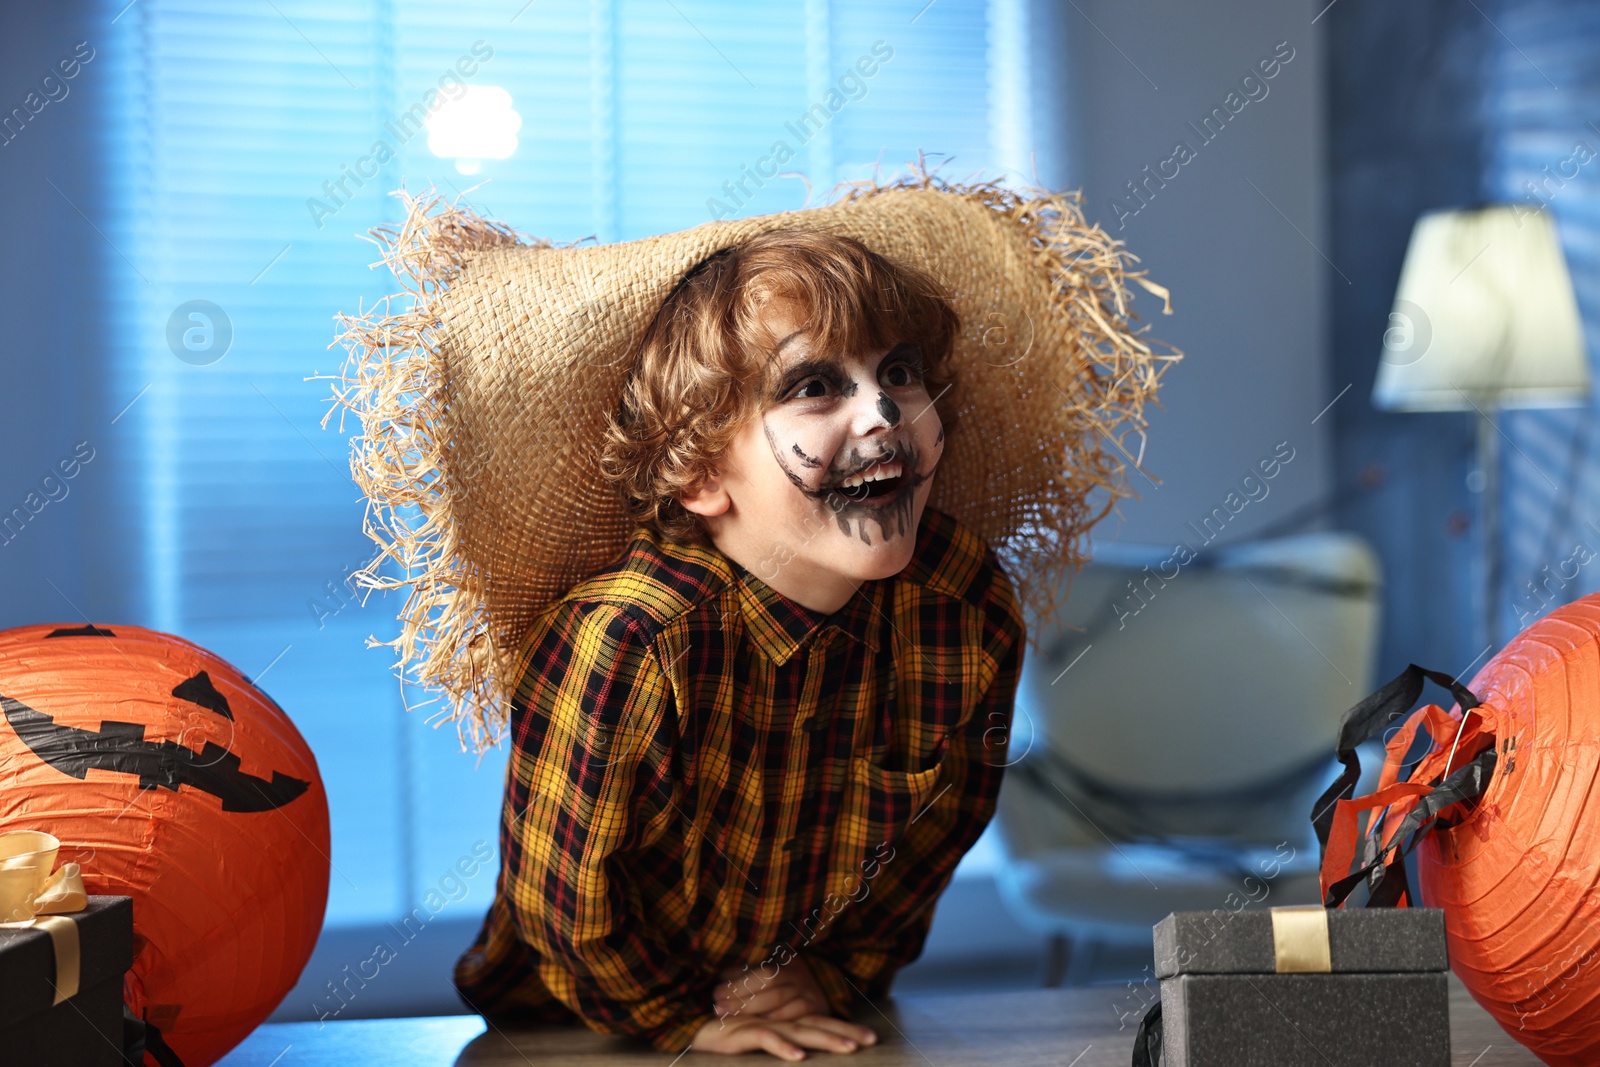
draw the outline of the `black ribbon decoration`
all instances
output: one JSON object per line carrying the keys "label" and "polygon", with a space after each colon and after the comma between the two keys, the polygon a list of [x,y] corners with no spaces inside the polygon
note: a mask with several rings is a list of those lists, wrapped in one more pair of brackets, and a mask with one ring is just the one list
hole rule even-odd
{"label": "black ribbon decoration", "polygon": [[147,1020],[134,1015],[125,1001],[123,1007],[123,1067],[145,1067],[146,1052],[162,1067],[184,1067],[183,1062],[165,1041],[158,1027]]}
{"label": "black ribbon decoration", "polygon": [[1381,733],[1383,729],[1409,712],[1421,694],[1424,680],[1430,680],[1450,690],[1456,701],[1464,710],[1478,707],[1481,701],[1453,676],[1425,669],[1413,663],[1391,681],[1348,710],[1341,724],[1337,755],[1344,768],[1343,773],[1316,802],[1311,817],[1321,850],[1325,853],[1337,800],[1351,798],[1361,773],[1357,747]]}
{"label": "black ribbon decoration", "polygon": [[[1393,906],[1407,889],[1403,857],[1410,853],[1421,840],[1420,830],[1442,810],[1454,804],[1481,796],[1486,789],[1497,762],[1497,750],[1491,746],[1419,800],[1396,829],[1392,845],[1375,859],[1330,886],[1324,905],[1337,908],[1363,879],[1369,882],[1370,892],[1367,907]],[[1392,858],[1384,859],[1388,853],[1393,853]],[[1410,843],[1401,847],[1409,836]]]}
{"label": "black ribbon decoration", "polygon": [[1140,1023],[1136,1033],[1132,1059],[1132,1067],[1161,1067],[1163,1034],[1161,1003],[1158,998],[1147,1010]]}
{"label": "black ribbon decoration", "polygon": [[[1420,841],[1419,830],[1448,806],[1483,795],[1496,763],[1496,753],[1492,746],[1420,799],[1399,826],[1389,849],[1382,847],[1377,835],[1382,820],[1375,818],[1363,847],[1361,868],[1330,886],[1323,905],[1338,907],[1363,880],[1369,888],[1367,907],[1395,906],[1402,898],[1411,899],[1404,861]],[[1345,769],[1338,780],[1318,799],[1311,816],[1323,856],[1326,851],[1337,801],[1351,798],[1361,773],[1357,746],[1378,735],[1385,727],[1410,713],[1428,679],[1448,689],[1464,712],[1481,706],[1477,696],[1454,677],[1410,664],[1402,673],[1349,710],[1341,723],[1338,756]]]}

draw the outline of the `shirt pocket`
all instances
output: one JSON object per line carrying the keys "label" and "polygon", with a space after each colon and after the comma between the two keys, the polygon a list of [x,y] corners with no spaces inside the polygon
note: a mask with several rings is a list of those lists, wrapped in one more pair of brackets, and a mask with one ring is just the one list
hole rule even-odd
{"label": "shirt pocket", "polygon": [[949,783],[944,782],[945,761],[941,750],[939,758],[923,769],[912,771],[885,768],[865,758],[850,758],[840,817],[836,827],[836,842],[842,852],[841,859],[851,866],[873,854],[879,845],[899,840],[942,788]]}

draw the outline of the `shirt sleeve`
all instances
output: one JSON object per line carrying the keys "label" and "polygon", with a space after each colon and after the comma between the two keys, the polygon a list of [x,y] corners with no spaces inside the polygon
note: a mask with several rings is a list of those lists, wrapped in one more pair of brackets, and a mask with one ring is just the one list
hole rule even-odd
{"label": "shirt sleeve", "polygon": [[1008,580],[1002,574],[985,609],[985,645],[999,661],[993,680],[966,723],[951,735],[933,800],[901,837],[877,853],[881,863],[864,868],[865,894],[844,905],[832,937],[802,951],[835,1013],[848,1018],[865,1006],[864,1000],[886,996],[896,971],[920,956],[939,899],[962,856],[976,843],[993,816],[1004,769],[1024,643],[1024,625]]}
{"label": "shirt sleeve", "polygon": [[629,868],[673,824],[671,688],[638,621],[613,605],[565,602],[539,624],[524,651],[525,668],[512,705],[513,746],[502,826],[505,894],[517,934],[536,954],[538,975],[552,994],[597,1031],[642,1037],[658,1051],[681,1053],[702,1024],[715,1018],[712,1001],[716,979],[668,942],[661,923],[653,922]]}

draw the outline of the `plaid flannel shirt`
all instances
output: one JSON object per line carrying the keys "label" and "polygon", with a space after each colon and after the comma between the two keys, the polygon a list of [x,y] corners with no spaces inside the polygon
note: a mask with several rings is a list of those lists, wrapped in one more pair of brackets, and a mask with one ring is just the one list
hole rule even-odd
{"label": "plaid flannel shirt", "polygon": [[584,1023],[595,1031],[643,1037],[658,1051],[681,1053],[713,1012],[713,994],[723,967],[748,967],[750,993],[798,955],[809,963],[836,1014],[845,1017],[887,991],[896,970],[920,956],[938,897],[995,812],[1022,655],[1025,628],[1010,580],[985,542],[945,513],[926,507],[910,564],[896,577],[865,582],[840,610],[826,617],[783,596],[716,549],[661,538],[641,525],[623,556],[541,613],[523,643],[514,699],[496,894],[477,939],[456,964],[454,979],[466,1005],[485,1015]]}

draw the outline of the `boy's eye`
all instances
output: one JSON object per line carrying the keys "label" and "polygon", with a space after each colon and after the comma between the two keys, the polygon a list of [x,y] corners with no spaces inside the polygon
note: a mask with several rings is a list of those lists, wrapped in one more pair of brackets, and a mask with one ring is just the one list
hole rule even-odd
{"label": "boy's eye", "polygon": [[882,372],[885,383],[892,387],[908,386],[922,380],[924,370],[920,350],[913,344],[902,344],[894,349],[886,359]]}
{"label": "boy's eye", "polygon": [[782,390],[779,395],[785,399],[813,399],[825,397],[832,392],[843,392],[848,386],[848,380],[838,369],[826,367],[819,371],[807,374],[786,390]]}

